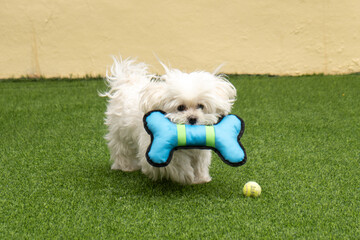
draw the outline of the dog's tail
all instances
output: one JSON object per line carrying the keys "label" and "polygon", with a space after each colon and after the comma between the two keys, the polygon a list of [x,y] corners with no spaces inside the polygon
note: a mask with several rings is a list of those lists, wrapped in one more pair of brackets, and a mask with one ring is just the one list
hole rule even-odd
{"label": "dog's tail", "polygon": [[109,88],[109,91],[105,93],[99,93],[100,96],[112,98],[115,93],[120,89],[122,85],[127,84],[138,84],[141,82],[145,84],[151,80],[154,77],[148,73],[148,66],[144,63],[136,63],[135,59],[128,58],[124,60],[121,57],[119,58],[113,56],[114,61],[112,67],[111,65],[110,72],[107,68],[106,75],[106,82]]}

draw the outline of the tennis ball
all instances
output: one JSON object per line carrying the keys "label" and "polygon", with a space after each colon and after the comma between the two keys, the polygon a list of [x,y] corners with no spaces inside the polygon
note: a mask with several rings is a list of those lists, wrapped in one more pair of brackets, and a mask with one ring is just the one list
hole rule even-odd
{"label": "tennis ball", "polygon": [[259,184],[253,181],[248,181],[244,186],[243,190],[243,194],[247,197],[256,197],[260,196],[261,192],[261,188]]}

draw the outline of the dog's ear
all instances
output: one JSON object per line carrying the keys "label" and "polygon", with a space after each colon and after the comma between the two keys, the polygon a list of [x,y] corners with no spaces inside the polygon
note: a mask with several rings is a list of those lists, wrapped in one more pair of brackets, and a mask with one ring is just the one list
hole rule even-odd
{"label": "dog's ear", "polygon": [[170,68],[163,63],[163,61],[161,61],[159,57],[153,52],[153,53],[155,57],[164,69],[165,70],[165,74],[168,74],[170,72]]}
{"label": "dog's ear", "polygon": [[218,94],[230,100],[231,101],[235,101],[236,99],[237,92],[235,87],[226,79],[222,76],[216,76],[217,79],[216,84],[216,89]]}
{"label": "dog's ear", "polygon": [[153,81],[149,82],[145,88],[141,91],[140,108],[144,113],[146,113],[153,110],[164,110],[162,109],[166,101],[165,99],[166,90],[165,92],[166,87],[166,83],[164,81],[156,80],[158,81]]}
{"label": "dog's ear", "polygon": [[218,107],[218,113],[220,110],[221,114],[226,115],[230,113],[233,104],[236,100],[237,92],[236,88],[228,81],[224,75],[216,75],[215,78],[216,78],[215,85],[215,92],[218,97],[219,100],[217,101]]}
{"label": "dog's ear", "polygon": [[159,60],[160,65],[161,64],[165,71],[165,74],[167,74],[171,71],[170,70],[163,62]]}
{"label": "dog's ear", "polygon": [[212,74],[216,76],[219,75],[221,74],[219,74],[221,70],[225,65],[227,63],[223,63],[221,64],[217,67],[216,67],[212,73]]}

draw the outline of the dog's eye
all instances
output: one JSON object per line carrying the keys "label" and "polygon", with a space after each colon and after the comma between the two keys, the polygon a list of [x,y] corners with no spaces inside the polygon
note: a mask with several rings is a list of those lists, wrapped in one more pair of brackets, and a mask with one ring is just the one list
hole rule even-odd
{"label": "dog's eye", "polygon": [[184,105],[179,105],[177,108],[178,111],[185,111],[186,110],[186,106]]}
{"label": "dog's eye", "polygon": [[199,104],[198,103],[197,108],[203,110],[204,109],[204,105],[203,104]]}

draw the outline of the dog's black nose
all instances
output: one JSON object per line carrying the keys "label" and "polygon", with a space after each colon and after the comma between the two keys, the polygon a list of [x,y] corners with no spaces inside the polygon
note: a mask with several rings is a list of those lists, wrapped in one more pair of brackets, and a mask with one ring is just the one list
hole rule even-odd
{"label": "dog's black nose", "polygon": [[194,125],[197,123],[197,118],[192,117],[188,118],[188,120],[189,124]]}

